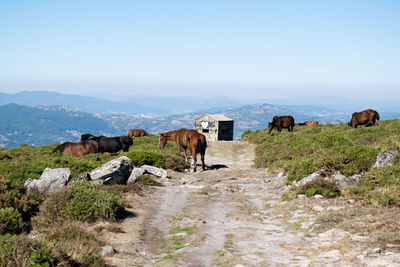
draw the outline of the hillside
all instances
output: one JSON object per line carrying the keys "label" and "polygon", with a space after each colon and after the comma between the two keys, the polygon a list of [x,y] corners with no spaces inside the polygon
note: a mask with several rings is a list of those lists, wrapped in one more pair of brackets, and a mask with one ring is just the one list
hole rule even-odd
{"label": "hillside", "polygon": [[99,134],[112,135],[116,134],[115,130],[106,122],[92,114],[75,110],[64,106],[50,106],[30,107],[13,104],[9,104],[4,106],[0,106],[0,147],[15,147],[21,144],[27,144],[37,146],[55,142],[78,141],[81,133],[91,132]]}
{"label": "hillside", "polygon": [[[266,128],[274,115],[290,115],[294,116],[296,121],[301,121],[315,119],[319,119],[319,116],[308,116],[304,114],[295,112],[288,108],[284,108],[276,105],[264,104],[255,104],[253,105],[247,105],[243,106],[226,108],[223,113],[234,120],[234,139],[239,139],[242,133],[246,130],[254,130]],[[167,130],[185,127],[186,128],[193,128],[193,119],[204,114],[221,113],[224,111],[220,109],[209,109],[180,115],[173,115],[166,117],[125,116],[116,116],[104,115],[102,118],[110,123],[119,131],[121,131],[127,127],[130,128],[141,128],[148,129],[149,132],[155,133],[162,132]],[[330,120],[325,118],[328,122]]]}
{"label": "hillside", "polygon": [[[351,116],[350,112],[312,106],[297,105],[291,106],[283,106],[268,104],[259,104],[247,105],[222,109],[203,109],[195,112],[166,116],[132,115],[123,115],[104,113],[89,113],[66,106],[55,106],[43,105],[32,107],[13,104],[0,106],[1,117],[0,122],[0,147],[15,147],[21,144],[41,145],[55,142],[78,141],[81,133],[91,133],[95,135],[125,135],[130,128],[142,128],[153,134],[182,127],[193,128],[193,119],[204,114],[223,113],[235,121],[234,140],[239,139],[244,131],[265,129],[273,116],[278,115],[290,115],[294,116],[296,123],[308,120],[317,120],[322,124],[347,122]],[[381,112],[381,119],[397,118],[397,112],[387,113]]]}
{"label": "hillside", "polygon": [[153,105],[151,106],[145,106],[138,103],[115,101],[113,101],[95,97],[65,94],[47,91],[25,91],[13,94],[0,93],[0,105],[3,105],[13,103],[21,105],[33,106],[40,105],[52,105],[50,106],[66,105],[86,112],[95,113],[99,112],[104,113],[131,114],[142,114],[162,116],[169,113],[165,110]]}
{"label": "hillside", "polygon": [[350,127],[346,124],[331,124],[306,127],[294,127],[294,133],[283,132],[279,133],[275,130],[270,135],[265,131],[247,131],[242,135],[242,140],[257,144],[255,164],[257,167],[268,168],[270,172],[283,172],[287,174],[287,183],[297,181],[315,172],[319,171],[328,176],[339,172],[347,177],[358,173],[363,175],[356,187],[350,189],[344,193],[362,199],[369,203],[400,206],[398,178],[400,171],[400,158],[399,154],[394,158],[393,166],[374,168],[377,155],[381,152],[400,151],[400,144],[398,139],[400,135],[399,120],[393,120],[379,121],[377,127],[366,127],[362,126],[356,129]]}

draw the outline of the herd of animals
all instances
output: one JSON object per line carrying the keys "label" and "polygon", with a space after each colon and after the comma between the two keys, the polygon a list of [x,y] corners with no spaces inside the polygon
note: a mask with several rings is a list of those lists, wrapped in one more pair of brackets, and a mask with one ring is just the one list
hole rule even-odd
{"label": "herd of animals", "polygon": [[[66,142],[56,147],[52,153],[58,152],[66,154],[70,154],[77,157],[90,153],[102,153],[107,152],[112,153],[116,153],[122,150],[125,152],[129,151],[129,148],[133,143],[132,137],[140,137],[149,136],[149,133],[142,129],[130,129],[127,136],[108,137],[104,136],[96,136],[89,134],[81,134],[81,142]],[[183,150],[186,162],[189,163],[187,155],[188,151],[191,155],[193,160],[193,171],[196,171],[197,154],[201,155],[202,169],[205,170],[205,165],[204,158],[207,146],[206,137],[202,134],[193,129],[188,129],[183,128],[164,132],[159,134],[159,142],[158,149],[163,150],[168,140],[172,140],[176,142],[176,147],[180,153]],[[380,117],[377,111],[370,109],[353,113],[350,121],[348,125],[356,129],[358,125],[375,126]],[[292,132],[295,125],[293,116],[274,116],[268,126],[268,135],[275,128],[280,132],[285,128]],[[304,121],[306,122],[296,124],[299,126],[310,126],[317,125],[318,121]]]}

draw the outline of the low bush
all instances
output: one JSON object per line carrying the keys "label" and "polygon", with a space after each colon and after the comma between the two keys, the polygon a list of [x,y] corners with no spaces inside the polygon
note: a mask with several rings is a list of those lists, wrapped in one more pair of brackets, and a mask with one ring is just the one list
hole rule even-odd
{"label": "low bush", "polygon": [[75,262],[68,259],[66,255],[62,253],[52,245],[45,241],[40,242],[38,241],[33,241],[25,235],[14,235],[8,234],[6,235],[0,236],[0,266],[33,266],[37,267],[41,266],[56,266],[60,263],[65,263],[65,266],[70,266],[75,264]]}
{"label": "low bush", "polygon": [[139,166],[146,165],[144,164],[149,165],[161,168],[165,168],[166,166],[166,162],[165,155],[162,154],[157,152],[142,150],[137,150],[126,153],[126,156],[130,158],[132,161],[134,166],[141,167]]}
{"label": "low bush", "polygon": [[142,175],[138,177],[137,176],[136,183],[138,184],[150,186],[162,186],[164,185],[160,183],[151,178],[149,175]]}
{"label": "low bush", "polygon": [[62,209],[62,214],[68,218],[86,222],[92,222],[99,219],[114,220],[120,218],[124,212],[124,205],[117,195],[114,194],[105,190],[96,190],[96,187],[91,182],[85,181],[80,181],[72,184],[70,187],[71,192],[70,197]]}
{"label": "low bush", "polygon": [[319,178],[300,186],[296,189],[297,194],[304,194],[310,197],[315,195],[318,194],[322,195],[327,198],[339,196],[340,195],[340,191],[338,186],[334,181],[322,178]]}
{"label": "low bush", "polygon": [[15,234],[22,232],[23,225],[21,216],[20,215],[14,208],[10,207],[6,208],[1,208],[0,211],[0,234],[12,233]]}

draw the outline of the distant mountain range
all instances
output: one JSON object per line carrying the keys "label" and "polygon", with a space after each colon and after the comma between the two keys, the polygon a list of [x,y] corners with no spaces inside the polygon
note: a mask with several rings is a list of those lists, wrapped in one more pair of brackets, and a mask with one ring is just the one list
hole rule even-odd
{"label": "distant mountain range", "polygon": [[55,106],[64,105],[87,112],[96,113],[130,115],[139,115],[163,117],[178,114],[183,114],[205,110],[216,109],[224,111],[231,107],[238,107],[242,106],[267,103],[287,108],[294,111],[297,109],[303,110],[307,109],[316,112],[316,110],[323,111],[327,114],[342,112],[345,113],[350,113],[368,108],[372,108],[384,113],[400,113],[400,100],[360,99],[350,99],[342,97],[332,96],[315,96],[293,97],[276,99],[250,98],[234,98],[225,96],[209,97],[166,97],[142,95],[128,96],[121,96],[109,94],[95,94],[97,97],[89,96],[64,94],[55,92],[45,91],[24,91],[12,94],[0,93],[0,105],[4,105],[12,103],[21,105],[34,106],[44,104]]}
{"label": "distant mountain range", "polygon": [[[91,133],[97,135],[125,135],[130,128],[143,128],[152,133],[156,133],[183,127],[192,128],[194,118],[204,114],[222,113],[235,120],[234,138],[238,140],[245,129],[253,130],[266,128],[274,115],[290,115],[294,116],[296,123],[308,120],[317,120],[321,123],[336,123],[349,121],[354,108],[344,109],[338,109],[317,105],[302,105],[286,104],[283,100],[281,105],[260,103],[243,104],[240,100],[221,98],[173,98],[140,96],[136,99],[142,106],[135,104],[135,100],[126,98],[118,101],[113,101],[99,98],[42,91],[43,92],[23,92],[15,94],[0,94],[0,112],[0,147],[14,147],[21,144],[40,145],[56,142],[77,141],[82,133]],[[400,109],[395,107],[378,109],[382,119],[400,118]],[[364,104],[357,102],[359,106],[358,112]],[[395,103],[390,102],[388,106]],[[164,109],[171,107],[168,111]]]}

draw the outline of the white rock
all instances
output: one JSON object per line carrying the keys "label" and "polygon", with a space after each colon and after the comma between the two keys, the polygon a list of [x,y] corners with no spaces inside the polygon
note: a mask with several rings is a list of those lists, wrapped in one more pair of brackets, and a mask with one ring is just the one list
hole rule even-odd
{"label": "white rock", "polygon": [[115,249],[114,251],[113,247],[109,246],[105,246],[103,247],[102,248],[101,255],[103,256],[115,254]]}
{"label": "white rock", "polygon": [[56,169],[49,168],[45,168],[39,180],[34,179],[30,179],[26,180],[24,184],[28,189],[35,188],[40,192],[46,194],[56,192],[67,184],[71,177],[71,171],[67,168],[54,168]]}
{"label": "white rock", "polygon": [[374,167],[379,168],[379,167],[392,166],[392,162],[394,158],[398,153],[398,151],[392,150],[390,151],[384,152],[380,152],[377,157],[375,162]]}
{"label": "white rock", "polygon": [[325,209],[321,206],[315,206],[311,209],[319,212],[321,212]]}
{"label": "white rock", "polygon": [[148,173],[158,177],[162,179],[166,179],[168,175],[167,171],[161,168],[159,168],[152,166],[148,165],[144,165],[140,167],[140,168],[144,170],[145,173]]}
{"label": "white rock", "polygon": [[127,184],[132,183],[134,183],[138,177],[144,174],[144,170],[140,168],[134,168],[131,173],[127,181]]}
{"label": "white rock", "polygon": [[89,173],[92,181],[96,184],[105,184],[109,185],[118,184],[125,184],[130,175],[133,168],[133,163],[127,156],[123,156],[118,158],[114,159],[95,169]]}
{"label": "white rock", "polygon": [[321,196],[323,195],[317,194],[313,196],[315,199],[322,199],[325,197]]}
{"label": "white rock", "polygon": [[298,193],[297,198],[302,199],[306,198],[306,195],[304,194],[299,194]]}

